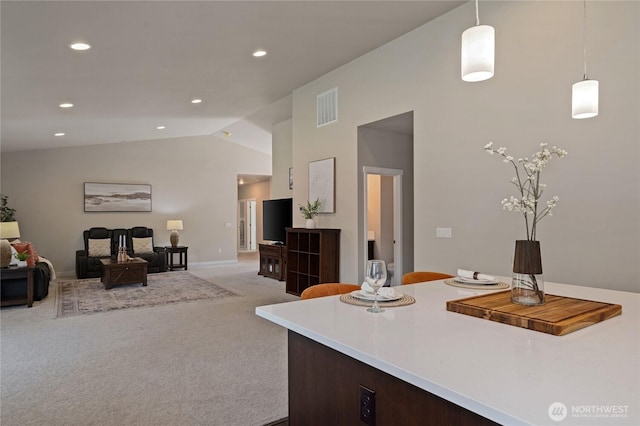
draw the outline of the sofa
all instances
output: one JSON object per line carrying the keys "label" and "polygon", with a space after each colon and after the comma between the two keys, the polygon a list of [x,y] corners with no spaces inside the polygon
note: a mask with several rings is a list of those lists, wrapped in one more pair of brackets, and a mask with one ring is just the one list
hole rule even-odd
{"label": "sofa", "polygon": [[[33,268],[33,280],[34,290],[33,297],[35,301],[40,301],[48,296],[50,280],[51,280],[51,272],[47,263],[41,262],[37,262]],[[2,305],[5,305],[4,301],[17,298],[26,298],[27,294],[27,278],[10,278],[2,277],[2,283],[0,287],[0,298],[3,302]],[[2,275],[1,270],[0,275]]]}
{"label": "sofa", "polygon": [[109,229],[102,227],[94,227],[83,231],[84,250],[76,250],[76,275],[78,279],[102,277],[102,264],[100,259],[117,257],[120,239],[124,236],[128,256],[142,258],[148,262],[147,273],[167,272],[165,248],[154,246],[153,229],[141,226],[128,229],[121,228]]}

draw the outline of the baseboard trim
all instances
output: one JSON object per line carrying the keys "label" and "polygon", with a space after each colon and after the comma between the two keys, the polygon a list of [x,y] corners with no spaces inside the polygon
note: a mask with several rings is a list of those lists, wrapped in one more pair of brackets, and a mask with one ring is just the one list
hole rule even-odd
{"label": "baseboard trim", "polygon": [[287,426],[289,425],[288,418],[289,417],[274,421],[264,425],[265,426]]}
{"label": "baseboard trim", "polygon": [[228,260],[211,261],[197,262],[189,262],[189,266],[202,267],[221,265],[228,264],[233,264],[238,263],[238,259],[230,259]]}

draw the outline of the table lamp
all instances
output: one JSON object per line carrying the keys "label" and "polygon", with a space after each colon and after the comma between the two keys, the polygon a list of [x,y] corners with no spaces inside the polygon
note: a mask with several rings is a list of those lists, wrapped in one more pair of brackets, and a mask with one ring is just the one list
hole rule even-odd
{"label": "table lamp", "polygon": [[0,222],[0,267],[6,268],[11,263],[11,259],[12,255],[11,246],[8,240],[18,238],[20,237],[18,222],[14,221],[15,222]]}
{"label": "table lamp", "polygon": [[167,223],[167,230],[171,230],[170,238],[171,246],[173,247],[177,247],[179,240],[179,235],[177,231],[179,230],[183,230],[183,221],[181,220],[168,220]]}

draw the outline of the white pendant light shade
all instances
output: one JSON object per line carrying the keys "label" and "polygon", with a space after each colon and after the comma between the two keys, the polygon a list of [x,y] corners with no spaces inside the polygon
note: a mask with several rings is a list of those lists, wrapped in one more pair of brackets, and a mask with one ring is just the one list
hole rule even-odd
{"label": "white pendant light shade", "polygon": [[587,70],[587,52],[586,37],[587,17],[586,0],[583,0],[584,21],[583,22],[583,63],[584,69],[583,80],[572,85],[572,119],[583,119],[597,116],[599,112],[599,84],[598,80],[589,80]]}
{"label": "white pendant light shade", "polygon": [[461,76],[464,81],[475,82],[486,80],[494,76],[495,41],[495,31],[492,26],[484,25],[476,25],[463,32],[462,37],[461,60]]}
{"label": "white pendant light shade", "polygon": [[599,97],[599,81],[586,79],[572,85],[572,118],[577,119],[581,119],[593,117],[598,115]]}

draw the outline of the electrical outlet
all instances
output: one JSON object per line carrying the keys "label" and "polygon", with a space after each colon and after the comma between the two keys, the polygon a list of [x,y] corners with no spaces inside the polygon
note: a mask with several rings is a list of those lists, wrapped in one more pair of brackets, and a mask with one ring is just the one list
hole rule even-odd
{"label": "electrical outlet", "polygon": [[376,422],[375,397],[375,391],[372,390],[360,384],[360,420],[366,424],[370,426],[375,426]]}

